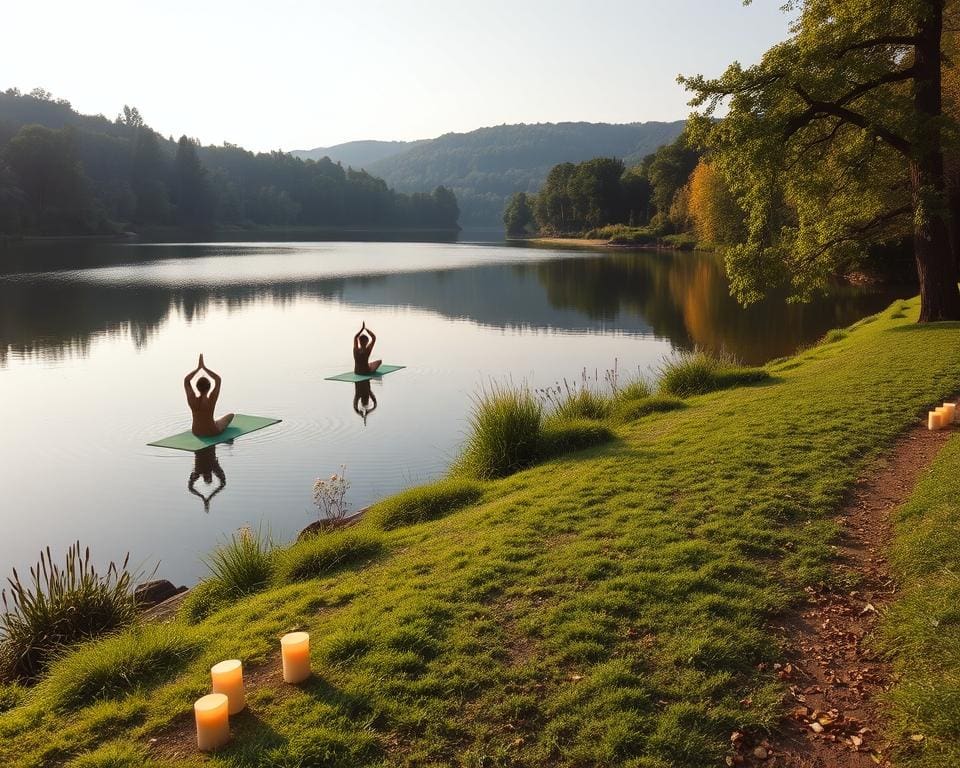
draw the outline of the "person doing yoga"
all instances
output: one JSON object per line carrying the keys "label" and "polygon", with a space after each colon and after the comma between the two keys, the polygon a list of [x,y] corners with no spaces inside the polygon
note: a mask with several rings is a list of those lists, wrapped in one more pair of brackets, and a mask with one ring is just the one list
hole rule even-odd
{"label": "person doing yoga", "polygon": [[[371,362],[369,359],[376,341],[376,337],[372,330],[366,328],[364,321],[360,330],[354,337],[353,353],[355,363],[354,374],[374,374],[381,364],[383,360],[376,360]],[[369,337],[365,334],[369,333]]]}
{"label": "person doing yoga", "polygon": [[[188,404],[192,412],[192,433],[198,437],[214,437],[221,434],[230,424],[235,416],[232,412],[218,419],[214,419],[214,412],[221,389],[221,376],[206,367],[201,353],[197,368],[186,375],[183,382]],[[213,380],[213,385],[209,379],[202,375],[196,382],[195,390],[191,380],[202,371],[206,372]]]}

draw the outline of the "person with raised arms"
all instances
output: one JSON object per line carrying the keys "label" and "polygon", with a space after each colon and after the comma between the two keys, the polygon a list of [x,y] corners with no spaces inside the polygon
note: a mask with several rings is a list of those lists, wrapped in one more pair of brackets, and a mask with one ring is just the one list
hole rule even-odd
{"label": "person with raised arms", "polygon": [[[200,353],[198,367],[186,375],[183,382],[188,404],[192,413],[192,433],[198,437],[216,437],[225,431],[234,418],[234,413],[229,413],[217,419],[214,418],[214,411],[220,394],[222,379],[218,374],[207,368],[204,363],[203,354]],[[202,375],[196,382],[195,391],[191,380],[202,371],[206,372],[214,382]]]}
{"label": "person with raised arms", "polygon": [[[371,362],[369,359],[376,342],[376,337],[372,330],[366,328],[364,321],[360,330],[354,337],[353,354],[355,363],[354,374],[367,375],[374,374],[381,365],[382,360],[376,360]],[[369,333],[369,337],[365,334]]]}

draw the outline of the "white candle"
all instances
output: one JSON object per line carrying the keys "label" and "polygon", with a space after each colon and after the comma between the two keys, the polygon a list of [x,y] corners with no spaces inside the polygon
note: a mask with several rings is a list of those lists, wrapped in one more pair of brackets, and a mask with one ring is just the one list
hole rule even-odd
{"label": "white candle", "polygon": [[947,423],[950,424],[954,423],[956,419],[956,403],[948,402],[944,402],[943,407],[947,414]]}
{"label": "white candle", "polygon": [[228,699],[226,695],[221,693],[213,693],[202,697],[196,701],[194,706],[197,732],[197,744],[199,749],[203,751],[210,751],[226,744],[230,738],[229,726]]}
{"label": "white candle", "polygon": [[229,702],[229,714],[234,715],[246,708],[242,664],[240,660],[233,659],[218,663],[211,668],[212,689],[213,693],[221,693],[227,695]]}
{"label": "white candle", "polygon": [[928,430],[934,431],[940,429],[941,425],[941,417],[939,412],[935,411],[929,411],[928,414]]}
{"label": "white candle", "polygon": [[942,406],[935,408],[935,412],[938,416],[939,420],[939,428],[943,428],[947,427],[950,422],[950,416],[947,411],[947,409]]}
{"label": "white candle", "polygon": [[283,678],[285,683],[299,683],[311,675],[310,663],[309,634],[305,632],[295,632],[284,635],[281,639]]}

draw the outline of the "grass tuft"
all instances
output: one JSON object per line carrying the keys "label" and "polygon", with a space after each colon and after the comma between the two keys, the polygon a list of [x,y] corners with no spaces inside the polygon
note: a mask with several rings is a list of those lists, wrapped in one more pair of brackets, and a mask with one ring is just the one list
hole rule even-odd
{"label": "grass tuft", "polygon": [[204,644],[195,632],[177,623],[143,625],[124,632],[84,644],[51,664],[47,678],[37,688],[38,699],[56,710],[76,709],[99,700],[118,697],[165,680],[184,668],[187,663],[199,654]]}
{"label": "grass tuft", "polygon": [[725,355],[713,356],[699,350],[691,353],[685,353],[665,362],[660,369],[659,390],[660,394],[687,397],[763,381],[769,379],[769,373],[761,368],[742,367],[734,358]]}
{"label": "grass tuft", "polygon": [[375,505],[367,512],[366,517],[374,527],[384,530],[389,530],[440,518],[454,511],[477,501],[483,494],[483,487],[478,483],[463,479],[451,478],[427,485],[406,490]]}
{"label": "grass tuft", "polygon": [[63,567],[54,562],[49,548],[41,553],[39,561],[30,570],[30,579],[23,581],[15,569],[9,581],[10,596],[5,589],[2,594],[3,612],[0,616],[0,657],[4,668],[0,668],[0,678],[36,680],[53,658],[65,648],[130,624],[137,616],[137,605],[131,588],[136,576],[127,569],[129,554],[119,567],[111,561],[105,574],[98,573],[91,561],[89,548],[82,550],[79,542],[69,547]]}
{"label": "grass tuft", "polygon": [[655,396],[649,398],[634,400],[618,400],[613,406],[611,415],[614,420],[624,423],[637,420],[650,414],[666,412],[682,409],[687,407],[685,402],[679,398],[671,396]]}
{"label": "grass tuft", "polygon": [[559,403],[554,413],[555,416],[561,419],[575,419],[602,420],[608,415],[611,403],[610,399],[586,386],[570,389],[567,394]]}
{"label": "grass tuft", "polygon": [[503,477],[534,464],[539,455],[543,408],[526,387],[518,387],[494,385],[489,391],[484,391],[475,402],[470,417],[470,431],[464,451],[455,468],[464,474],[482,479]]}
{"label": "grass tuft", "polygon": [[615,436],[611,429],[605,425],[589,419],[573,419],[552,417],[545,422],[542,432],[541,439],[542,444],[541,455],[545,458],[559,455],[569,452],[586,449],[613,440]]}
{"label": "grass tuft", "polygon": [[179,608],[178,615],[188,623],[197,623],[216,611],[229,604],[229,597],[223,585],[216,579],[207,579],[199,583],[188,591]]}
{"label": "grass tuft", "polygon": [[238,532],[231,535],[230,540],[217,548],[205,561],[214,579],[220,586],[224,595],[235,598],[261,590],[269,583],[273,569],[271,554],[272,546],[268,537],[259,532],[255,533],[248,527],[243,527]]}
{"label": "grass tuft", "polygon": [[289,583],[328,575],[347,568],[358,567],[380,556],[386,550],[382,536],[366,531],[349,529],[307,538],[278,553],[276,575],[281,582]]}
{"label": "grass tuft", "polygon": [[836,328],[838,329],[832,329],[825,334],[821,340],[820,344],[828,344],[840,341],[848,337],[849,333],[846,329]]}

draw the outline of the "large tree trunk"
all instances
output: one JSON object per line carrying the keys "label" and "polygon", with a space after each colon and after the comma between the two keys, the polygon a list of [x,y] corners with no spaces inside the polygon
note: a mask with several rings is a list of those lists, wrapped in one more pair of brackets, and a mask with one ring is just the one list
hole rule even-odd
{"label": "large tree trunk", "polygon": [[921,295],[920,323],[944,320],[960,320],[960,290],[957,285],[958,271],[952,249],[948,220],[949,215],[939,121],[942,113],[941,48],[944,0],[927,0],[927,7],[920,20],[914,62],[916,73],[913,83],[913,96],[920,127],[915,157],[911,163],[911,177],[914,211],[914,250]]}

